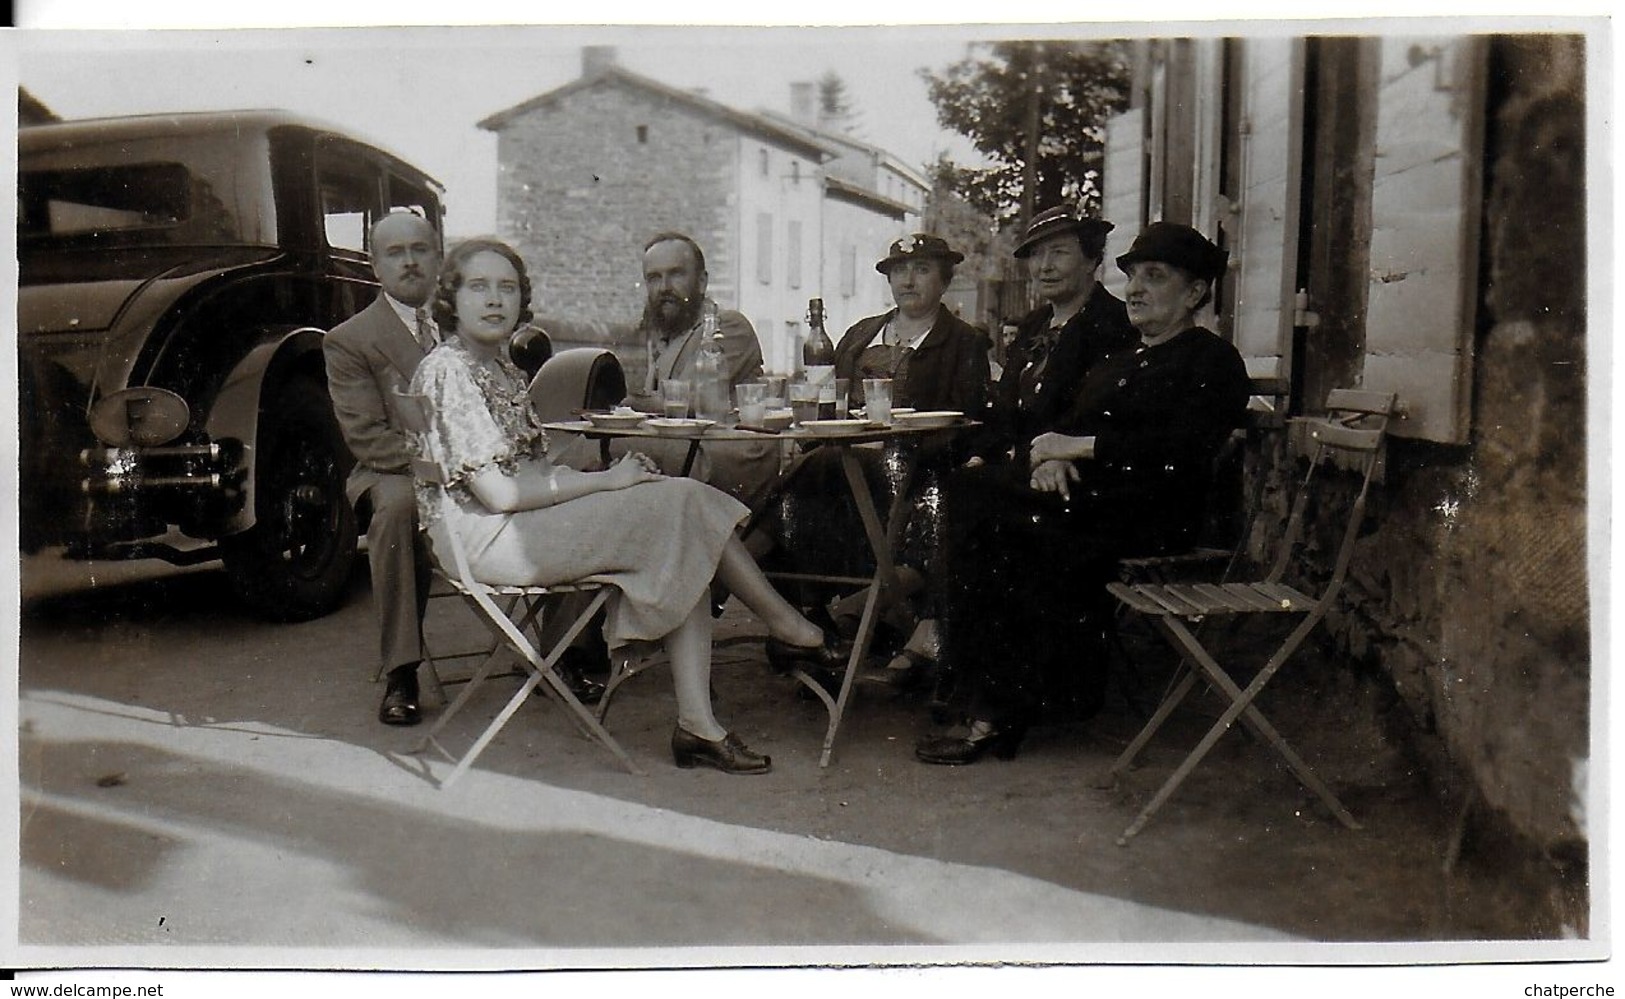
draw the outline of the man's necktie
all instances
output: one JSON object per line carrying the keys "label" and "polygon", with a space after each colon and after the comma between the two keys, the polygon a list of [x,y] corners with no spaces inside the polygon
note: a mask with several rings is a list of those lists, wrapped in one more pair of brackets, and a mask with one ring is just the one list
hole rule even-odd
{"label": "man's necktie", "polygon": [[425,309],[420,308],[415,312],[416,322],[416,338],[422,349],[427,352],[437,345],[434,329]]}

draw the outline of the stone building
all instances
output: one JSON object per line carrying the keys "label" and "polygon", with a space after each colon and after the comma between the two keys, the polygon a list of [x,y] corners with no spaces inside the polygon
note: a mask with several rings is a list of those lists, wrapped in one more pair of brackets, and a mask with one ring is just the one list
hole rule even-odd
{"label": "stone building", "polygon": [[[1107,259],[1121,252],[1141,222],[1159,218],[1193,224],[1231,249],[1231,269],[1209,323],[1236,343],[1255,370],[1289,379],[1288,415],[1315,414],[1332,387],[1360,387],[1397,392],[1401,409],[1347,587],[1327,623],[1334,672],[1306,681],[1358,701],[1342,705],[1350,728],[1379,719],[1460,818],[1447,853],[1470,841],[1520,844],[1535,886],[1563,925],[1585,927],[1587,897],[1587,777],[1593,734],[1587,532],[1586,38],[1576,35],[1357,38],[1166,39],[1139,43],[1134,104],[1109,126],[1105,216],[1120,222]],[[1247,469],[1269,485],[1248,549],[1259,560],[1273,553],[1302,447],[1289,430],[1254,439]],[[1327,573],[1350,494],[1315,511],[1320,573]]]}
{"label": "stone building", "polygon": [[[613,48],[584,48],[582,74],[576,81],[486,118],[479,125],[499,136],[498,230],[522,252],[534,273],[539,316],[563,343],[588,339],[625,345],[643,307],[640,247],[655,232],[675,229],[692,235],[705,250],[712,298],[745,314],[756,327],[769,369],[790,370],[803,336],[808,299],[824,297],[833,335],[851,321],[890,306],[889,293],[871,266],[891,240],[917,226],[927,186],[923,176],[884,151],[823,132],[805,102],[798,117],[745,112],[632,73],[616,63]],[[636,351],[620,350],[629,368],[641,363]]]}

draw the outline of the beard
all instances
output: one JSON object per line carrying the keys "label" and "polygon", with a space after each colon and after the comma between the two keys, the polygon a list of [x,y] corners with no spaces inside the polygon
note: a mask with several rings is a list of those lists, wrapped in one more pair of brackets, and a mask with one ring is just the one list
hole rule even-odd
{"label": "beard", "polygon": [[641,324],[643,328],[668,338],[674,335],[688,331],[698,323],[704,303],[704,296],[697,295],[686,298],[681,298],[671,293],[663,293],[656,298],[646,301]]}

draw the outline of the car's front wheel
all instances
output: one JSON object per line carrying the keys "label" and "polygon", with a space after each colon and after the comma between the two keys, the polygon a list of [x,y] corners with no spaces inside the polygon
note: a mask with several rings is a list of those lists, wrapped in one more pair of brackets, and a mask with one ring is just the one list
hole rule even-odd
{"label": "car's front wheel", "polygon": [[323,386],[310,379],[297,379],[283,386],[263,409],[254,474],[257,522],[253,529],[225,541],[222,552],[227,572],[240,598],[258,614],[274,621],[308,620],[329,613],[341,604],[355,563],[358,530],[354,511],[343,492],[348,456]]}

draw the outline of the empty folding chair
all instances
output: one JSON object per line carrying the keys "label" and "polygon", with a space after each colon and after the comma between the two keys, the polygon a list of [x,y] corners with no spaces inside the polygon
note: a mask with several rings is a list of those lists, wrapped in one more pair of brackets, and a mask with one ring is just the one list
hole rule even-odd
{"label": "empty folding chair", "polygon": [[[1310,465],[1296,496],[1279,553],[1265,578],[1257,582],[1108,584],[1108,591],[1126,606],[1148,617],[1184,658],[1183,673],[1146,724],[1111,768],[1111,778],[1118,779],[1200,678],[1231,703],[1121,836],[1120,846],[1135,836],[1238,719],[1277,751],[1298,779],[1321,799],[1346,827],[1360,828],[1327,785],[1317,777],[1253,703],[1260,692],[1330,609],[1344,583],[1395,399],[1392,394],[1337,389],[1328,395],[1326,418],[1302,421],[1315,447]],[[1362,473],[1361,488],[1349,514],[1330,580],[1319,597],[1309,596],[1282,581],[1301,544],[1307,503],[1321,467],[1338,459]],[[1244,689],[1199,641],[1191,626],[1211,616],[1244,616],[1271,614],[1304,615]]]}
{"label": "empty folding chair", "polygon": [[[625,751],[573,694],[554,668],[561,655],[608,598],[610,588],[594,582],[547,586],[490,585],[473,578],[464,544],[453,529],[447,531],[450,553],[435,552],[442,557],[449,554],[452,565],[438,564],[437,571],[465,600],[492,635],[499,653],[487,656],[455,700],[441,714],[423,738],[419,753],[433,746],[455,764],[453,770],[440,784],[447,787],[462,775],[538,686],[559,703],[582,731],[613,753],[632,774],[643,774]],[[460,758],[443,747],[438,738],[500,664],[515,660],[528,677]],[[409,433],[423,435],[428,425],[422,397],[399,395],[401,416]],[[440,503],[448,505],[453,502],[442,486],[448,480],[444,469],[432,461],[417,459],[413,464],[415,476],[436,486]],[[546,617],[562,595],[577,593],[591,594],[591,599],[573,602],[571,618],[560,627],[544,628]],[[554,635],[546,654],[538,650],[543,634]]]}

